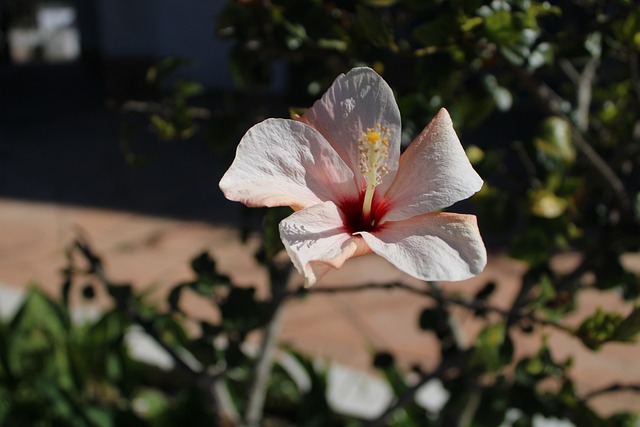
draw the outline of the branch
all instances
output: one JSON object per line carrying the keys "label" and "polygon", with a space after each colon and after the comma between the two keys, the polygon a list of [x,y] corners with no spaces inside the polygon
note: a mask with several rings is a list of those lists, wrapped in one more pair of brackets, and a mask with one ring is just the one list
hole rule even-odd
{"label": "branch", "polygon": [[629,56],[629,63],[630,77],[634,90],[638,102],[640,102],[640,73],[639,58],[638,60],[639,55],[634,51],[630,51]]}
{"label": "branch", "polygon": [[[128,304],[122,309],[132,322],[140,326],[173,360],[177,368],[185,373],[189,380],[200,387],[208,397],[215,417],[219,412],[220,417],[226,419],[234,425],[238,417],[235,409],[221,381],[226,369],[220,369],[213,371],[202,370],[189,364],[174,348],[167,344],[150,322],[144,319],[132,304]],[[117,286],[109,277],[100,258],[93,251],[85,235],[81,235],[75,242],[75,247],[85,258],[89,264],[88,273],[93,275],[107,288]]]}
{"label": "branch", "polygon": [[[125,112],[130,112],[148,114],[157,114],[165,117],[172,115],[173,111],[174,110],[162,104],[155,102],[128,100],[121,105],[121,110]],[[209,109],[198,107],[189,107],[188,111],[192,118],[204,120],[208,120],[212,118],[213,114]]]}
{"label": "branch", "polygon": [[547,113],[556,115],[562,118],[570,125],[573,137],[579,152],[593,168],[596,173],[600,176],[612,192],[623,219],[628,220],[632,219],[632,206],[624,185],[621,180],[606,162],[588,142],[583,133],[565,112],[567,103],[564,99],[557,94],[547,85],[534,79],[530,73],[514,66],[512,69],[523,82],[525,86]]}
{"label": "branch", "polygon": [[463,297],[450,296],[446,296],[441,293],[436,293],[427,288],[421,288],[401,282],[394,282],[382,284],[373,283],[349,286],[322,286],[310,289],[302,287],[286,294],[287,298],[305,295],[346,293],[373,290],[385,290],[400,289],[415,294],[430,298],[441,304],[452,304],[467,308],[471,310],[482,310],[495,313],[506,318],[512,317],[514,321],[525,319],[540,325],[552,327],[567,333],[573,334],[573,330],[557,322],[537,316],[533,311],[527,312],[507,310],[490,305],[484,301],[476,300]]}
{"label": "branch", "polygon": [[604,394],[615,392],[629,391],[640,392],[640,384],[621,384],[617,383],[600,389],[589,392],[580,399],[584,402]]}
{"label": "branch", "polygon": [[[175,350],[164,341],[149,322],[143,319],[135,308],[129,304],[126,308],[126,314],[133,323],[137,324],[167,352],[171,357],[176,365],[181,369],[194,381],[200,376],[200,373],[183,359]],[[90,264],[89,272],[96,276],[100,282],[108,288],[118,286],[110,280],[99,257],[95,255],[84,237],[75,241],[75,245]]]}
{"label": "branch", "polygon": [[268,383],[273,365],[276,348],[277,340],[281,327],[282,309],[283,307],[281,303],[276,309],[265,331],[254,369],[252,382],[249,388],[247,403],[244,415],[244,425],[248,427],[258,427],[262,418],[264,406],[268,389]]}
{"label": "branch", "polygon": [[286,266],[279,266],[272,261],[270,265],[270,271],[272,298],[272,314],[269,322],[266,327],[259,352],[254,366],[252,379],[248,389],[247,403],[241,425],[245,427],[259,427],[263,416],[264,405],[268,391],[268,387],[277,347],[278,337],[280,332],[288,277],[291,270],[291,264],[287,262]]}
{"label": "branch", "polygon": [[560,59],[559,65],[576,86],[576,103],[577,103],[575,120],[578,130],[583,133],[587,131],[589,127],[589,116],[592,94],[592,89],[596,75],[596,71],[599,64],[599,57],[591,57],[580,74],[567,59]]}

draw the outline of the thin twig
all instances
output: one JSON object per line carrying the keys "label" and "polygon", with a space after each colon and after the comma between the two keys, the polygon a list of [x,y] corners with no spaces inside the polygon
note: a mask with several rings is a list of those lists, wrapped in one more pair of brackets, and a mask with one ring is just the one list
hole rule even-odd
{"label": "thin twig", "polygon": [[262,418],[264,406],[268,389],[269,379],[274,361],[278,338],[281,329],[283,305],[279,304],[274,313],[264,333],[260,350],[257,357],[253,375],[253,380],[249,388],[249,393],[247,399],[247,404],[244,416],[244,422],[247,427],[258,427]]}
{"label": "thin twig", "polygon": [[268,391],[269,381],[277,348],[277,344],[282,322],[282,314],[284,307],[287,281],[292,265],[281,266],[271,262],[270,271],[272,298],[271,302],[272,310],[271,318],[265,329],[260,349],[257,356],[252,375],[252,379],[248,389],[247,404],[243,415],[242,426],[251,427],[258,427],[262,419],[265,401]]}
{"label": "thin twig", "polygon": [[640,384],[622,384],[616,383],[601,389],[595,390],[588,393],[582,397],[581,401],[586,401],[605,394],[616,392],[629,391],[640,392]]}
{"label": "thin twig", "polygon": [[639,54],[634,50],[629,51],[629,67],[631,83],[632,83],[636,97],[640,103],[640,77]]}
{"label": "thin twig", "polygon": [[596,71],[600,61],[598,57],[591,57],[580,73],[567,59],[561,59],[559,62],[560,67],[572,81],[576,87],[576,115],[575,120],[577,128],[583,133],[587,131],[589,127],[589,116],[592,94],[592,89],[596,75]]}
{"label": "thin twig", "polygon": [[[130,112],[148,114],[158,114],[164,116],[171,116],[174,110],[160,103],[154,102],[131,100],[122,103],[121,110],[125,112]],[[213,114],[211,110],[201,107],[189,107],[188,112],[192,118],[204,120],[208,120],[212,118]]]}
{"label": "thin twig", "polygon": [[[165,342],[155,330],[150,323],[142,318],[135,308],[128,306],[126,309],[126,313],[133,323],[137,324],[167,352],[171,357],[176,365],[181,369],[194,381],[199,377],[200,373],[188,363],[170,346]],[[108,288],[116,286],[109,278],[99,257],[94,254],[84,238],[83,241],[79,240],[76,241],[76,246],[85,257],[89,263],[91,273],[96,276],[98,280]]]}
{"label": "thin twig", "polygon": [[523,312],[519,309],[512,311],[493,306],[484,301],[470,299],[462,297],[439,295],[427,288],[421,288],[401,282],[394,282],[382,284],[373,283],[349,286],[321,286],[310,289],[302,287],[287,294],[287,298],[305,295],[330,294],[356,292],[371,290],[387,290],[398,289],[433,299],[440,304],[445,303],[457,305],[472,310],[480,310],[494,313],[506,318],[512,316],[514,321],[524,319],[529,320],[539,325],[552,327],[560,330],[564,332],[572,334],[573,330],[557,322],[537,316],[533,311]]}
{"label": "thin twig", "polygon": [[[173,360],[175,364],[192,382],[200,387],[208,397],[213,413],[228,421],[232,424],[236,424],[238,416],[234,406],[224,393],[224,388],[221,384],[225,372],[225,368],[212,371],[199,369],[186,361],[174,348],[167,344],[160,334],[156,331],[151,322],[145,320],[131,304],[127,304],[124,311],[131,321],[141,327],[147,335],[153,339]],[[82,235],[75,241],[75,246],[85,258],[89,264],[89,274],[93,275],[107,288],[117,286],[109,277],[100,258],[92,250],[86,236]]]}

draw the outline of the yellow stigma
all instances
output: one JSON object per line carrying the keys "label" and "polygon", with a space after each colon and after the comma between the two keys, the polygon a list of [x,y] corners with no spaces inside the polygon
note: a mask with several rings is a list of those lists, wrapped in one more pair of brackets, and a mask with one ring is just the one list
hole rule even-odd
{"label": "yellow stigma", "polygon": [[371,211],[373,196],[376,188],[382,181],[383,176],[388,173],[387,166],[389,140],[389,132],[387,128],[383,127],[378,123],[372,128],[367,128],[363,134],[358,143],[360,158],[359,166],[367,184],[363,206],[363,219],[366,221],[371,221],[371,225],[374,226],[374,219],[371,218]]}
{"label": "yellow stigma", "polygon": [[381,140],[381,135],[379,134],[381,133],[370,130],[366,135],[366,141],[370,144],[374,144]]}

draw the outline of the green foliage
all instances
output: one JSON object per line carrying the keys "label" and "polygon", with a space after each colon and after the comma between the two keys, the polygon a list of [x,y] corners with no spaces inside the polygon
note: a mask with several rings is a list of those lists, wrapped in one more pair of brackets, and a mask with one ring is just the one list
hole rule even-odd
{"label": "green foliage", "polygon": [[[176,425],[226,425],[224,415],[211,406],[210,372],[217,381],[224,380],[233,400],[242,408],[253,362],[243,349],[248,332],[264,325],[269,318],[265,302],[256,300],[254,289],[237,287],[217,271],[214,260],[206,252],[196,256],[191,263],[194,274],[194,281],[176,285],[168,294],[168,312],[148,303],[129,287],[110,282],[99,258],[85,241],[78,241],[70,253],[69,265],[65,270],[66,283],[64,295],[68,297],[75,284],[90,280],[106,289],[114,307],[95,318],[72,320],[65,298],[57,302],[33,287],[14,316],[7,320],[0,319],[0,425],[22,426],[165,427]],[[342,420],[329,409],[326,399],[327,378],[325,370],[318,369],[304,356],[292,350],[290,354],[306,374],[310,388],[301,387],[287,369],[278,368],[271,381],[267,415],[283,425],[317,426],[342,425]],[[180,306],[180,297],[185,290],[214,303],[220,315],[219,324],[200,322],[200,334],[188,334],[181,320],[191,315]],[[133,358],[127,337],[134,329],[145,333],[172,357],[173,367],[167,369]],[[75,267],[75,256],[82,256],[87,266],[84,270]],[[283,394],[283,384],[289,384],[289,391]]]}
{"label": "green foliage", "polygon": [[114,426],[119,419],[137,419],[131,405],[121,405],[119,400],[133,398],[131,376],[143,373],[141,366],[131,360],[125,348],[121,345],[128,322],[116,312],[107,312],[95,321],[77,325],[72,323],[68,312],[64,306],[53,301],[33,287],[14,317],[2,327],[2,369],[0,373],[0,395],[4,396],[0,419],[1,425],[31,425]]}
{"label": "green foliage", "polygon": [[503,323],[491,324],[481,331],[476,340],[476,345],[473,357],[472,356],[471,366],[475,367],[481,371],[490,373],[501,369],[505,366],[510,363],[513,355],[513,344],[507,332]]}
{"label": "green foliage", "polygon": [[[300,114],[339,74],[359,65],[368,65],[384,76],[395,92],[403,120],[402,144],[406,146],[442,106],[448,108],[469,157],[486,184],[464,209],[474,210],[490,249],[523,261],[527,269],[509,306],[496,303],[495,283],[489,282],[473,296],[455,295],[433,284],[409,289],[426,303],[416,322],[421,330],[438,338],[440,360],[416,361],[411,377],[390,352],[377,352],[372,360],[398,399],[378,425],[403,426],[504,426],[513,410],[519,415],[513,426],[530,426],[539,417],[566,419],[580,426],[621,426],[637,424],[636,415],[623,413],[603,418],[590,407],[591,397],[615,391],[616,387],[582,395],[572,381],[572,358],[559,362],[546,339],[534,354],[518,352],[516,334],[535,332],[542,326],[579,338],[589,352],[611,342],[634,343],[640,332],[640,278],[620,261],[622,254],[640,251],[640,12],[633,1],[425,0],[373,0],[343,1],[314,0],[228,1],[216,20],[217,34],[232,43],[228,64],[240,92],[226,97],[221,111],[200,107],[206,95],[200,83],[173,78],[190,61],[172,56],[151,67],[146,78],[155,91],[154,101],[122,105],[125,111],[142,113],[160,141],[188,140],[206,125],[215,151],[226,153],[224,142],[237,140],[240,131],[266,115],[285,115],[284,111],[269,112],[274,64],[285,64],[289,85],[278,100]],[[192,260],[193,278],[170,289],[164,309],[151,304],[130,285],[109,282],[99,257],[82,241],[72,250],[89,264],[85,272],[70,264],[65,270],[60,302],[33,290],[13,318],[0,323],[0,425],[112,426],[231,425],[246,407],[256,360],[246,349],[248,334],[272,325],[278,308],[292,296],[279,284],[287,270],[276,265],[282,248],[277,225],[290,209],[269,209],[264,218],[262,249],[255,256],[269,271],[274,291],[270,299],[259,300],[253,287],[241,287],[217,270],[215,261],[205,252]],[[286,351],[309,381],[302,386],[284,363],[277,363],[267,386],[264,426],[357,426],[361,421],[334,414],[326,399],[327,371],[292,349]],[[588,315],[577,328],[566,326],[566,316],[575,311],[580,292],[616,292],[629,302],[630,315],[600,309]],[[97,318],[75,323],[68,312],[69,297],[81,278],[87,299],[102,285],[114,307]],[[167,371],[132,358],[125,339],[132,326],[142,330],[169,353],[176,365]],[[435,378],[451,396],[440,411],[427,411],[413,400],[418,384]],[[209,303],[215,322],[193,319],[182,301],[186,292]],[[128,162],[141,165],[150,159],[135,150],[135,126],[124,130],[122,148]],[[482,324],[475,340],[468,342],[458,328],[459,311],[466,311]],[[569,249],[579,254],[580,263],[568,271],[552,269],[552,257]],[[226,392],[231,409],[225,407],[211,389]],[[437,367],[424,372],[423,364]]]}
{"label": "green foliage", "polygon": [[575,333],[583,342],[588,347],[597,351],[604,343],[613,341],[626,342],[635,342],[640,331],[640,309],[636,308],[625,318],[621,314],[614,312],[606,312],[601,309],[599,309],[591,316],[583,321]]}

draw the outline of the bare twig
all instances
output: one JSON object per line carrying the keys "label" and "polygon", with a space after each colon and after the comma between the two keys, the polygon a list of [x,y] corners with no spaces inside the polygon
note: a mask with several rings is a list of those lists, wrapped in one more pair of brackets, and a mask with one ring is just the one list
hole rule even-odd
{"label": "bare twig", "polygon": [[586,401],[608,393],[628,391],[640,392],[640,384],[620,384],[616,383],[600,389],[592,391],[584,395],[581,400],[586,402]]}
{"label": "bare twig", "polygon": [[269,381],[277,348],[278,337],[280,332],[285,298],[287,281],[291,268],[290,262],[284,267],[271,262],[270,271],[272,298],[271,302],[272,308],[271,318],[265,329],[261,344],[254,367],[252,380],[248,389],[247,403],[241,425],[247,427],[258,427],[262,419],[264,406],[268,390]]}
{"label": "bare twig", "polygon": [[[166,351],[171,357],[178,368],[183,370],[194,382],[201,375],[195,368],[188,363],[170,346],[164,341],[149,322],[142,318],[135,308],[126,306],[127,314],[131,321],[138,325]],[[85,239],[78,239],[75,244],[77,249],[80,251],[90,264],[90,272],[98,278],[107,288],[117,286],[109,278],[99,257],[94,254]]]}
{"label": "bare twig", "polygon": [[427,288],[421,288],[401,282],[393,282],[382,284],[373,283],[349,286],[321,286],[310,289],[302,287],[285,295],[291,297],[303,295],[328,294],[358,292],[370,290],[387,290],[398,289],[433,299],[439,303],[454,304],[472,310],[481,310],[494,313],[506,318],[512,317],[514,321],[525,319],[539,325],[552,327],[567,333],[573,333],[573,330],[557,322],[537,316],[533,311],[522,312],[520,307],[514,311],[504,309],[490,305],[486,302],[458,296],[446,296],[442,293],[438,294]]}
{"label": "bare twig", "polygon": [[[191,364],[169,345],[165,341],[149,321],[145,320],[131,303],[122,308],[132,322],[140,326],[146,334],[154,340],[172,359],[179,370],[188,377],[191,382],[198,385],[206,394],[214,414],[219,416],[232,424],[236,424],[238,416],[235,408],[225,392],[225,387],[221,384],[226,369],[205,370]],[[88,273],[94,275],[107,289],[117,286],[109,277],[100,258],[96,256],[87,240],[86,236],[82,235],[75,241],[75,246],[85,258],[89,264]]]}
{"label": "bare twig", "polygon": [[[173,113],[172,109],[160,103],[144,101],[128,100],[121,105],[121,110],[125,112],[130,112],[148,114],[158,114],[164,116],[169,116]],[[191,117],[196,119],[205,120],[210,119],[213,115],[211,110],[200,107],[189,107],[188,111]]]}
{"label": "bare twig", "polygon": [[248,427],[258,427],[262,418],[264,405],[268,389],[268,384],[275,356],[277,340],[281,327],[281,315],[283,307],[281,303],[276,309],[265,331],[262,341],[261,347],[256,360],[253,375],[253,380],[249,388],[246,410],[244,416],[244,424]]}
{"label": "bare twig", "polygon": [[629,68],[631,81],[634,89],[635,95],[640,103],[640,75],[639,56],[636,51],[633,50],[629,52]]}
{"label": "bare twig", "polygon": [[583,69],[581,73],[577,71],[573,65],[566,59],[560,59],[559,65],[576,86],[576,111],[575,122],[578,129],[583,133],[587,131],[589,127],[589,116],[592,94],[592,90],[596,74],[597,68],[600,62],[598,57],[591,57]]}

